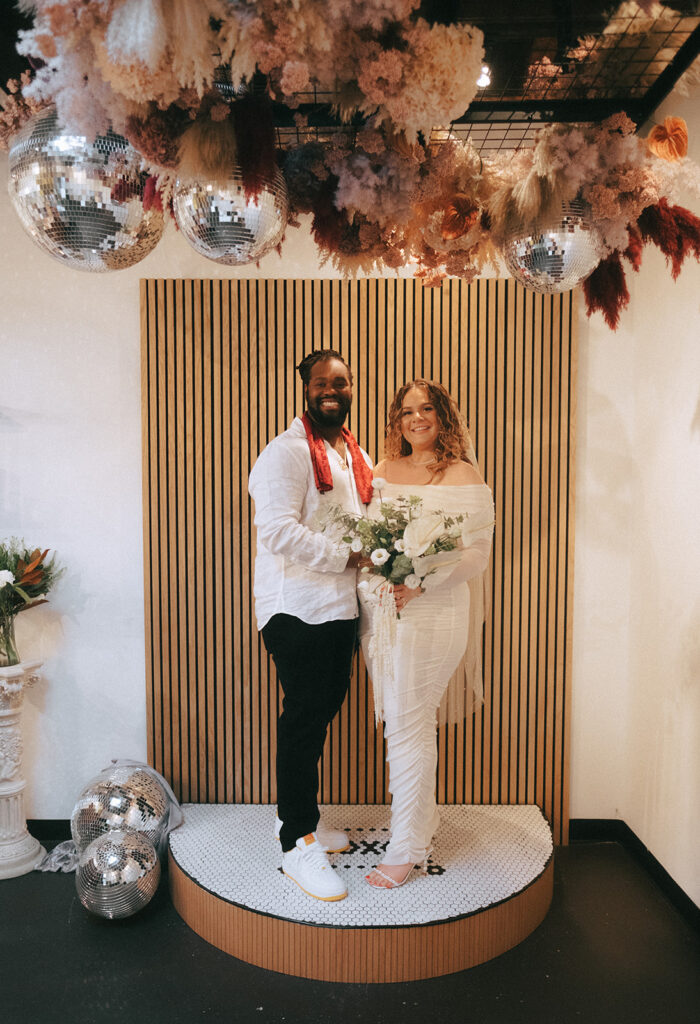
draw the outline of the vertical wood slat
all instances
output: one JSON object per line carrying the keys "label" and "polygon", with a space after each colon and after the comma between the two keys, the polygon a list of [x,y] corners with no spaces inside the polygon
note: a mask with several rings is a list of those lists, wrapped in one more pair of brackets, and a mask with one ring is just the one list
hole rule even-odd
{"label": "vertical wood slat", "polygon": [[[509,281],[448,282],[438,291],[404,279],[357,281],[142,281],[141,291],[144,527],[149,756],[183,800],[202,802],[266,802],[275,800],[274,752],[280,699],[274,668],[258,638],[253,610],[252,579],[255,537],[246,479],[257,454],[304,406],[295,366],[312,347],[336,347],[351,364],[355,377],[355,400],[349,424],[374,459],[380,457],[387,408],[396,387],[414,375],[440,378],[468,416],[481,468],[495,495],[497,519],[492,566],[493,609],[484,634],[485,705],[473,717],[439,731],[438,799],[445,802],[539,802],[561,841],[567,835],[571,649],[576,340],[574,295],[538,296]],[[375,729],[370,687],[359,657],[349,699],[332,727],[321,767],[321,797],[328,802],[383,802],[389,798],[383,738]]]}

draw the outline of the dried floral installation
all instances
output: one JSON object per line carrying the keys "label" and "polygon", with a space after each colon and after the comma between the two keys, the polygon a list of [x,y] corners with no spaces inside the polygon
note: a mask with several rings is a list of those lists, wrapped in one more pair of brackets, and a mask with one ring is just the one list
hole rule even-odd
{"label": "dried floral installation", "polygon": [[[643,245],[651,241],[663,249],[675,278],[686,255],[699,257],[700,219],[673,203],[684,189],[700,199],[700,169],[687,158],[687,129],[679,118],[668,118],[644,140],[624,113],[595,126],[554,125],[540,131],[534,148],[481,158],[470,144],[453,139],[431,146],[431,130],[462,116],[474,98],[484,50],[482,31],[470,25],[429,24],[418,15],[419,0],[25,0],[23,7],[34,14],[34,27],[20,34],[18,50],[30,58],[36,73],[10,85],[0,116],[0,145],[44,105],[55,104],[61,123],[72,131],[94,137],[112,126],[142,154],[146,170],[159,184],[150,201],[168,200],[175,178],[225,182],[234,163],[239,166],[248,193],[254,196],[279,163],[288,184],[292,217],[309,213],[319,254],[345,276],[414,264],[427,285],[439,284],[447,275],[473,280],[489,263],[498,269],[498,249],[522,227],[543,222],[576,196],[587,205],[601,236],[601,262],[586,284],[588,310],[601,309],[612,327],[629,298],[622,259],[638,270]],[[310,142],[276,153],[270,99],[296,110],[316,90],[329,94],[340,121],[353,122],[353,131],[337,131],[329,142]],[[588,65],[595,78],[600,47],[585,39],[568,56]],[[545,60],[531,69],[534,96],[539,81],[546,92],[561,68]],[[659,5],[652,1],[621,6],[638,8],[640,32]],[[262,78],[264,90],[251,87]]]}

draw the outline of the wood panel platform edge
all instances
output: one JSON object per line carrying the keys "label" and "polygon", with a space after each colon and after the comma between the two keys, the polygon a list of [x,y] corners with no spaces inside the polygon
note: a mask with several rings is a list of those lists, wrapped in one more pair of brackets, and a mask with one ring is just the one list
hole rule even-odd
{"label": "wood panel platform edge", "polygon": [[173,903],[179,915],[193,931],[215,947],[247,963],[280,973],[318,980],[345,983],[387,983],[420,980],[458,972],[494,958],[519,944],[537,928],[548,912],[553,895],[553,854],[538,877],[517,893],[499,903],[464,916],[445,921],[414,925],[335,928],[326,924],[307,924],[272,916],[234,904],[204,888],[179,865],[169,851],[169,883]]}

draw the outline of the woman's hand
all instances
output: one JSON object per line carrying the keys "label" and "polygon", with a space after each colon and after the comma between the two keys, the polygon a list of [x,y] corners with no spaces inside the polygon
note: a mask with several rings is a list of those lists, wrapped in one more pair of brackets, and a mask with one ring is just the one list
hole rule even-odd
{"label": "woman's hand", "polygon": [[421,595],[423,591],[419,588],[412,589],[404,585],[394,585],[394,596],[397,612],[401,612],[405,607],[408,602]]}

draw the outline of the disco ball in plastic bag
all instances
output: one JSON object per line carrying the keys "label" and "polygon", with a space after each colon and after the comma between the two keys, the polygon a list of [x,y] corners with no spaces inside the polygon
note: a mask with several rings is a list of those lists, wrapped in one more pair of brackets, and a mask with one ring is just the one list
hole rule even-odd
{"label": "disco ball in plastic bag", "polygon": [[76,888],[79,899],[85,908],[92,913],[110,919],[129,917],[142,909],[154,895],[160,879],[160,863],[154,846],[146,836],[130,831],[118,830],[106,833],[91,842],[81,854],[76,873]]}
{"label": "disco ball in plastic bag", "polygon": [[122,765],[109,767],[87,785],[78,798],[71,817],[71,830],[73,839],[78,849],[82,850],[97,837],[112,830],[132,830],[144,835],[157,849],[167,827],[169,808],[168,796],[156,778],[139,766]]}
{"label": "disco ball in plastic bag", "polygon": [[160,240],[164,227],[164,212],[155,205],[143,206],[147,175],[142,169],[142,157],[124,138],[110,131],[91,142],[84,136],[64,130],[59,123],[54,108],[36,114],[10,141],[8,191],[23,226],[38,247],[73,269],[101,272],[126,268],[142,260]]}

